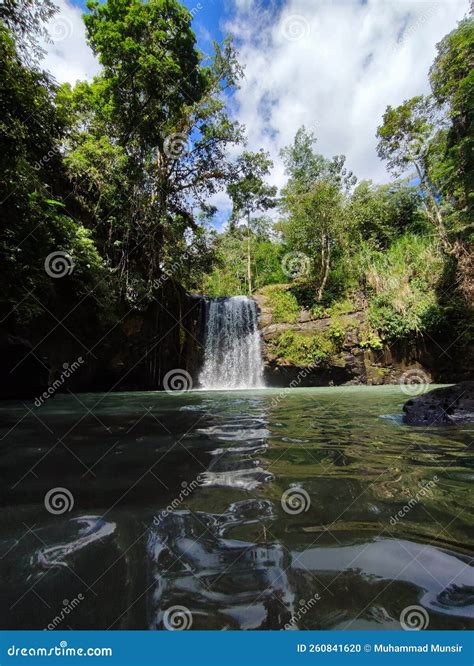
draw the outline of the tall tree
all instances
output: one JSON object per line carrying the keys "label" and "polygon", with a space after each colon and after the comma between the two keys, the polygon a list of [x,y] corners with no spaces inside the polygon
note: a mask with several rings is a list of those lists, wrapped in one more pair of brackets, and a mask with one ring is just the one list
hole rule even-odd
{"label": "tall tree", "polygon": [[245,152],[238,158],[235,169],[236,173],[233,181],[228,186],[227,190],[233,205],[231,220],[231,225],[235,225],[238,220],[244,218],[247,222],[247,277],[248,293],[252,294],[253,288],[252,284],[251,229],[251,217],[254,212],[268,210],[276,205],[275,197],[277,192],[277,187],[266,184],[265,179],[269,174],[272,164],[267,154],[262,150],[256,153]]}
{"label": "tall tree", "polygon": [[377,135],[379,139],[377,150],[381,159],[386,160],[389,169],[393,175],[398,176],[410,170],[415,169],[423,193],[427,212],[430,220],[436,228],[443,247],[449,252],[452,248],[444,220],[438,190],[432,176],[430,152],[437,129],[434,106],[430,97],[418,96],[406,101],[396,108],[388,107],[383,117],[383,124],[378,128]]}
{"label": "tall tree", "polygon": [[[242,140],[242,131],[239,125],[230,121],[227,115],[223,91],[234,86],[241,73],[230,41],[215,47],[215,54],[205,62],[196,45],[189,11],[176,0],[109,0],[104,4],[94,1],[88,3],[91,12],[85,19],[89,40],[103,67],[103,72],[86,91],[82,83],[78,93],[86,104],[85,113],[78,118],[78,128],[91,134],[95,144],[105,128],[110,139],[109,152],[116,153],[119,148],[125,159],[121,211],[125,226],[114,241],[120,243],[119,269],[128,281],[133,279],[149,291],[171,261],[188,246],[193,237],[202,236],[196,217],[196,211],[213,212],[206,202],[213,193],[224,188],[233,170],[227,159],[227,147]],[[85,142],[75,131],[76,149]],[[112,216],[111,237],[116,227],[116,218]],[[141,254],[133,253],[139,245]]]}
{"label": "tall tree", "polygon": [[307,255],[311,268],[311,276],[316,282],[316,297],[319,302],[322,298],[329,278],[334,251],[341,242],[343,229],[342,220],[344,193],[350,190],[356,183],[356,178],[345,166],[345,156],[341,155],[328,159],[317,153],[314,148],[316,141],[315,136],[303,127],[298,130],[293,143],[281,151],[289,178],[287,185],[283,188],[280,204],[285,217],[280,225],[284,239],[292,249]]}
{"label": "tall tree", "polygon": [[441,179],[443,195],[451,195],[464,223],[473,222],[474,204],[474,21],[472,17],[464,20],[436,46],[438,53],[430,71],[430,81],[434,97],[440,108],[447,107],[447,115],[449,123],[441,169],[443,173]]}

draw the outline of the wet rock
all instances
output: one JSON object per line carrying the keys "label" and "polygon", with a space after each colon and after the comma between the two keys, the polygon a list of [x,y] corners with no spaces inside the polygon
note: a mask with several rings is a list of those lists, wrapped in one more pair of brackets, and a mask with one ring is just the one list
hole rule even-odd
{"label": "wet rock", "polygon": [[408,400],[404,406],[404,422],[413,425],[446,425],[474,422],[474,381],[466,381],[452,386],[435,389],[424,395]]}
{"label": "wet rock", "polygon": [[19,337],[10,335],[1,335],[0,340],[0,399],[27,399],[35,397],[45,391],[48,385],[49,368],[46,361],[30,342]]}

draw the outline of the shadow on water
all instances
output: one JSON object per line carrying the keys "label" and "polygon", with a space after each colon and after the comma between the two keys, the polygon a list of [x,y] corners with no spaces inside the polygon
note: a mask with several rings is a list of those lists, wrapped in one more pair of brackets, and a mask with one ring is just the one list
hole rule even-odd
{"label": "shadow on water", "polygon": [[[178,608],[191,629],[263,629],[400,628],[400,615],[405,608],[417,604],[427,611],[430,629],[463,629],[471,627],[474,613],[472,479],[472,434],[468,428],[426,429],[405,427],[398,417],[404,397],[397,387],[347,388],[241,392],[191,392],[175,396],[159,393],[59,396],[39,409],[17,403],[3,403],[0,409],[0,462],[2,485],[0,559],[2,628],[170,629],[170,610]],[[49,505],[44,496],[54,489],[67,491],[63,504]]]}

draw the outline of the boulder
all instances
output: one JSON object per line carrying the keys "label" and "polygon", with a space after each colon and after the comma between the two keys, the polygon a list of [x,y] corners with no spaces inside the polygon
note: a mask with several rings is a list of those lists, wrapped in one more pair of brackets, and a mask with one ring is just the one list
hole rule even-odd
{"label": "boulder", "polygon": [[408,400],[403,407],[404,413],[404,422],[408,424],[430,426],[447,425],[474,422],[474,381],[466,381],[455,385],[435,389],[421,396]]}

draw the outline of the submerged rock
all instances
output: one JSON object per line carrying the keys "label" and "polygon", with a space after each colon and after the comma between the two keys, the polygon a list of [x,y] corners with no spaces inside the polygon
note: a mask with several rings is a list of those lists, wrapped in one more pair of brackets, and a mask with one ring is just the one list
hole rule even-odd
{"label": "submerged rock", "polygon": [[466,381],[452,386],[435,389],[424,395],[408,400],[404,406],[404,422],[413,425],[445,425],[470,422],[474,422],[474,381]]}

